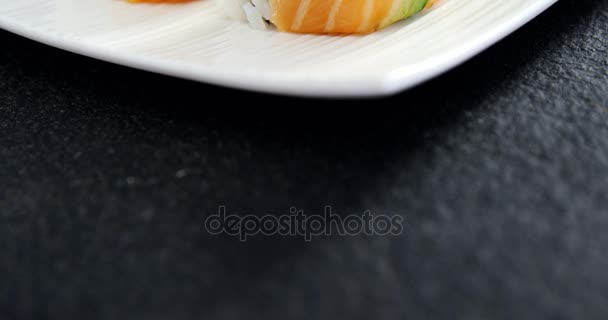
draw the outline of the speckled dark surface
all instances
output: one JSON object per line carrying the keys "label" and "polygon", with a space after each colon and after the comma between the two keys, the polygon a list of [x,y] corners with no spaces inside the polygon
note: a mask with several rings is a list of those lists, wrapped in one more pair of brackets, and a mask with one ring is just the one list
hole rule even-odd
{"label": "speckled dark surface", "polygon": [[[604,0],[563,0],[538,19],[462,67],[409,92],[384,100],[318,102],[245,93],[169,78],[107,64],[47,47],[0,31],[0,319],[394,319],[606,319],[608,307],[608,2]],[[299,238],[255,237],[244,243],[229,237],[210,236],[201,230],[201,222],[221,204],[236,213],[284,214],[292,205],[317,214],[328,204],[338,212],[359,214],[367,209],[404,215],[407,223],[402,237],[318,237],[308,244]],[[264,107],[228,107],[237,97],[265,102]],[[227,102],[217,106],[205,100],[212,96]]]}

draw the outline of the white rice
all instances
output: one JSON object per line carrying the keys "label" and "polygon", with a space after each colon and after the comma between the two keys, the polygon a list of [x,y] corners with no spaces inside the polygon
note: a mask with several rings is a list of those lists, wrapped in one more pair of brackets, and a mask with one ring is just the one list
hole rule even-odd
{"label": "white rice", "polygon": [[269,21],[271,19],[272,13],[268,0],[251,0],[252,4],[261,14],[264,19]]}
{"label": "white rice", "polygon": [[262,15],[260,10],[252,4],[248,2],[242,5],[242,7],[245,13],[245,15],[252,28],[260,30],[266,30],[267,26],[265,21]]}
{"label": "white rice", "polygon": [[252,28],[262,30],[267,29],[272,13],[268,0],[218,0],[227,17],[240,21],[248,21]]}

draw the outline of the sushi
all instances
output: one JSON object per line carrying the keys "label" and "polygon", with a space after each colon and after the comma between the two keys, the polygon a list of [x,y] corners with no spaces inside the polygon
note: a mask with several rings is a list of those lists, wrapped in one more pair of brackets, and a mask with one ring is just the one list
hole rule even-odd
{"label": "sushi", "polygon": [[296,33],[331,34],[367,34],[383,28],[396,22],[407,18],[432,5],[437,0],[218,0],[223,3],[232,17],[246,18],[254,28],[264,29],[269,25],[273,25],[280,31]]}
{"label": "sushi", "polygon": [[[296,33],[327,34],[367,34],[383,28],[396,22],[407,18],[434,4],[438,0],[216,0],[225,10],[230,17],[249,21],[252,27],[258,29],[266,29],[270,24],[280,31]],[[133,3],[143,2],[152,3],[175,3],[188,2],[193,0],[126,0]]]}

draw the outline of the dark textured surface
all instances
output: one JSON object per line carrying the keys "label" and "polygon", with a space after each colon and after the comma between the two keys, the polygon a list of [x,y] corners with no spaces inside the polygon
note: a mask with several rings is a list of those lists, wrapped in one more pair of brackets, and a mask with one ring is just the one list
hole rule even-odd
{"label": "dark textured surface", "polygon": [[[561,1],[538,19],[464,66],[420,87],[390,99],[326,103],[243,93],[154,75],[75,56],[0,31],[0,319],[240,319],[244,318],[293,319],[605,319],[608,309],[608,5],[604,0]],[[320,237],[308,244],[298,238],[256,237],[243,244],[232,238],[210,236],[201,231],[201,222],[221,204],[233,213],[282,214],[295,205],[309,213],[320,213],[324,204],[341,213],[362,213],[364,209],[402,214],[408,222],[402,237]],[[228,107],[237,97],[265,102],[265,107]],[[204,100],[211,95],[227,102],[218,106]]]}

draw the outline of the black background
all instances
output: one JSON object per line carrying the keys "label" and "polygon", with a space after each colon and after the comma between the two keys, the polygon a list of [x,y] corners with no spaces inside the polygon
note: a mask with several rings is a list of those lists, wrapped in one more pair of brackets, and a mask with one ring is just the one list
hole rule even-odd
{"label": "black background", "polygon": [[[0,319],[316,319],[441,319],[605,319],[608,307],[608,2],[603,0],[563,0],[534,21],[463,66],[410,91],[382,100],[316,101],[247,93],[150,74],[67,53],[0,31]],[[364,210],[401,215],[407,220],[403,236],[318,237],[308,244],[298,237],[254,237],[243,243],[232,237],[207,235],[200,224],[222,204],[231,214],[286,214],[292,205],[316,215],[328,204],[341,214],[362,214]],[[228,106],[244,99],[263,106]]]}

